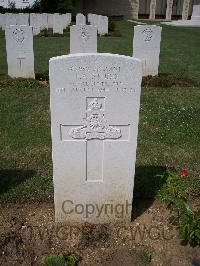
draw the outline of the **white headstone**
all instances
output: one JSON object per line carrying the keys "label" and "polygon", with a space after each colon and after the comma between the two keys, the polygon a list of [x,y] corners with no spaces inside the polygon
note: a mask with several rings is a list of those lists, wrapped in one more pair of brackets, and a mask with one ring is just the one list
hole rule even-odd
{"label": "white headstone", "polygon": [[30,16],[30,26],[34,27],[33,28],[33,35],[38,35],[40,32],[40,28],[42,23],[41,14],[31,13]]}
{"label": "white headstone", "polygon": [[75,25],[70,27],[70,53],[96,53],[97,51],[97,28],[91,25]]}
{"label": "white headstone", "polygon": [[193,12],[191,18],[191,20],[200,20],[200,5],[194,5],[193,8]]}
{"label": "white headstone", "polygon": [[98,15],[94,14],[88,14],[88,22],[92,25],[98,27]]}
{"label": "white headstone", "polygon": [[17,14],[10,13],[6,13],[6,26],[15,25],[17,24],[16,15]]}
{"label": "white headstone", "polygon": [[48,29],[48,14],[47,13],[43,13],[39,15],[41,15],[41,22],[40,29],[43,30]]}
{"label": "white headstone", "polygon": [[108,18],[107,16],[103,16],[99,15],[98,18],[98,32],[101,36],[102,35],[108,34]]}
{"label": "white headstone", "polygon": [[35,78],[34,69],[34,64],[33,41],[33,34],[32,27],[28,26],[10,26],[5,28],[6,44],[7,57],[8,69],[8,75],[12,77]]}
{"label": "white headstone", "polygon": [[17,16],[16,21],[17,25],[24,25],[29,26],[29,14],[27,13],[21,13],[17,14]]}
{"label": "white headstone", "polygon": [[160,49],[161,35],[162,28],[160,26],[150,25],[139,25],[134,27],[134,31],[133,50],[133,55],[135,58],[139,58],[142,62],[143,70],[143,76],[147,76],[150,75],[154,76],[158,74],[159,60]]}
{"label": "white headstone", "polygon": [[63,34],[63,19],[62,15],[61,15],[57,13],[54,14],[53,25],[53,33],[62,34]]}
{"label": "white headstone", "polygon": [[[137,141],[140,100],[141,83],[142,73],[140,61],[126,56],[107,54],[78,54],[58,57],[50,59],[50,80],[52,140],[55,204],[55,217],[57,222],[81,222],[85,221],[97,223],[119,220],[130,220],[131,216]],[[106,211],[105,203],[110,206]],[[125,211],[119,215],[118,210]]]}
{"label": "white headstone", "polygon": [[76,15],[76,25],[85,25],[86,23],[86,18],[83,14],[79,13]]}
{"label": "white headstone", "polygon": [[53,19],[54,15],[55,14],[48,14],[48,28],[52,28],[51,29],[53,28],[53,21],[54,17]]}

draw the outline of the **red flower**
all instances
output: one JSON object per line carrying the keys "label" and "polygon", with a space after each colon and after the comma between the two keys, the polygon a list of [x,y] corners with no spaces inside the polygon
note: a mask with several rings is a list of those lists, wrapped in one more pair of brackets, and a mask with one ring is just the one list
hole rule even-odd
{"label": "red flower", "polygon": [[188,176],[187,175],[187,172],[184,168],[181,172],[181,176],[184,177]]}

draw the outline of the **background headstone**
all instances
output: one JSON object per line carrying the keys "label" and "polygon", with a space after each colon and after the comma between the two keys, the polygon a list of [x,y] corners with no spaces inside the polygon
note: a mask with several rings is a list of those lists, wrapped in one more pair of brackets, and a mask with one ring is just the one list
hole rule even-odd
{"label": "background headstone", "polygon": [[[106,54],[78,54],[58,57],[50,59],[50,83],[51,105],[52,148],[53,156],[54,180],[55,218],[57,222],[81,222],[85,221],[97,223],[121,220],[130,220],[131,216],[137,141],[142,71],[140,61],[126,56]],[[78,204],[82,205],[85,210],[90,203],[90,213],[90,215],[75,209]],[[107,204],[111,204],[114,213],[109,210],[106,214],[105,207],[98,216],[97,208],[103,208]],[[119,204],[127,210],[119,217],[115,211]],[[91,211],[94,206],[94,212]]]}
{"label": "background headstone", "polygon": [[41,15],[41,21],[40,30],[43,30],[48,29],[48,14],[47,13],[43,13],[39,15]]}
{"label": "background headstone", "polygon": [[107,16],[103,16],[99,15],[98,18],[98,32],[100,35],[104,35],[108,34],[108,18]]}
{"label": "background headstone", "polygon": [[193,12],[191,18],[191,20],[200,20],[200,5],[194,5],[193,8]]}
{"label": "background headstone", "polygon": [[57,13],[55,13],[53,19],[53,31],[54,35],[55,33],[59,34],[63,34],[63,19],[62,15],[61,15]]}
{"label": "background headstone", "polygon": [[70,27],[70,53],[96,53],[97,51],[97,28],[91,25],[75,25]]}
{"label": "background headstone", "polygon": [[34,69],[34,64],[33,41],[33,34],[32,27],[28,26],[6,26],[5,30],[6,42],[7,61],[8,65],[8,75],[12,77],[35,78]]}
{"label": "background headstone", "polygon": [[42,23],[41,18],[41,14],[31,13],[30,16],[30,26],[34,27],[33,28],[33,35],[37,35],[40,34],[40,28]]}
{"label": "background headstone", "polygon": [[154,76],[158,74],[159,60],[160,49],[161,35],[162,28],[160,26],[150,25],[139,25],[134,27],[134,31],[133,50],[133,55],[135,58],[139,58],[142,62],[143,72],[143,76],[147,76],[150,75]]}
{"label": "background headstone", "polygon": [[48,14],[48,28],[54,29],[53,28],[53,21],[54,17],[53,19],[54,15],[55,14]]}
{"label": "background headstone", "polygon": [[86,23],[86,18],[83,14],[79,13],[76,15],[76,25],[85,25]]}
{"label": "background headstone", "polygon": [[15,25],[17,24],[16,15],[17,14],[7,13],[6,14],[6,26]]}

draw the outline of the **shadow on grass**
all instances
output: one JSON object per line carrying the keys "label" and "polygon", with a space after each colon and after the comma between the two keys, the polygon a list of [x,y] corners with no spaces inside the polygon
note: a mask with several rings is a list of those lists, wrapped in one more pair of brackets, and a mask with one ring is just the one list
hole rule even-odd
{"label": "shadow on grass", "polygon": [[155,199],[155,197],[160,189],[164,184],[164,180],[158,175],[162,175],[166,170],[166,168],[161,166],[137,166],[135,172],[135,182],[133,195],[132,212],[132,220],[138,217],[150,207]]}
{"label": "shadow on grass", "polygon": [[14,187],[23,182],[29,178],[30,178],[36,174],[36,172],[32,170],[27,170],[13,169],[15,170],[7,169],[2,169],[4,170],[0,170],[0,194],[4,193],[13,187]]}

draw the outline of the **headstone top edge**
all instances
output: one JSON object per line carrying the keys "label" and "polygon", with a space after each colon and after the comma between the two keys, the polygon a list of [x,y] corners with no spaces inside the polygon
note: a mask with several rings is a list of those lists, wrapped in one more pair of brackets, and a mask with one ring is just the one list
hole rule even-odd
{"label": "headstone top edge", "polygon": [[128,56],[116,54],[106,53],[75,53],[77,54],[72,54],[59,56],[50,58],[49,62],[51,63],[52,62],[65,59],[70,58],[87,57],[89,56],[100,57],[98,58],[103,57],[101,58],[106,57],[113,57],[121,59],[123,58],[124,59],[137,62],[142,63],[140,62],[142,61],[137,58],[133,58],[132,56]]}

